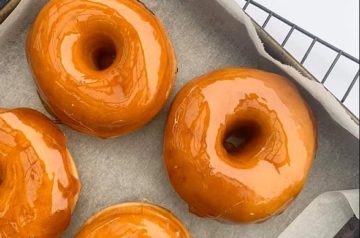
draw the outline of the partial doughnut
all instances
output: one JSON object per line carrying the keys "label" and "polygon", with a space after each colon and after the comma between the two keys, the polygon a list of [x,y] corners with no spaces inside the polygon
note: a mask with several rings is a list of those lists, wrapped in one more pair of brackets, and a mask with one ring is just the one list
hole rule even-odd
{"label": "partial doughnut", "polygon": [[145,203],[126,203],[107,208],[89,219],[76,236],[76,238],[80,238],[125,237],[168,238],[190,238],[190,235],[187,230],[177,218],[168,211],[160,207]]}
{"label": "partial doughnut", "polygon": [[80,184],[76,168],[66,145],[66,140],[63,134],[50,120],[40,113],[31,109],[0,109],[0,237],[33,237],[50,238],[59,237],[69,225],[72,213],[76,204],[80,189]]}

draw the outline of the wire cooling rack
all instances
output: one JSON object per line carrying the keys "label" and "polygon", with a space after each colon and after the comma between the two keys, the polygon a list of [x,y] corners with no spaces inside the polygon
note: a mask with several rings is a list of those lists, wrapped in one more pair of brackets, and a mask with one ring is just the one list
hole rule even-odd
{"label": "wire cooling rack", "polygon": [[345,103],[358,80],[359,80],[359,59],[342,50],[320,38],[306,30],[288,20],[272,11],[266,7],[253,0],[244,0],[243,10],[252,18],[252,15],[247,11],[250,5],[256,7],[268,15],[265,20],[262,24],[260,23],[261,26],[266,32],[268,24],[273,17],[290,27],[287,33],[285,38],[279,44],[284,48],[293,34],[295,30],[308,37],[312,40],[305,53],[301,59],[298,59],[298,62],[306,68],[304,65],[309,56],[313,49],[316,44],[320,44],[326,47],[330,51],[336,52],[336,56],[323,77],[321,78],[314,77],[317,81],[321,83],[326,87],[325,83],[331,74],[332,74],[335,67],[341,58],[344,57],[356,65],[357,71],[354,76],[343,95],[337,97],[346,108]]}

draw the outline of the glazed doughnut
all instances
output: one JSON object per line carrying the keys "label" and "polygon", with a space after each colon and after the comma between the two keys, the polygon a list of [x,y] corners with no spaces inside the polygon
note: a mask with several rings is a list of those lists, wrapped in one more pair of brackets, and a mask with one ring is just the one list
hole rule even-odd
{"label": "glazed doughnut", "polygon": [[187,230],[177,218],[172,215],[169,211],[157,206],[145,203],[125,203],[105,209],[88,220],[86,223],[76,236],[76,238],[82,238],[123,237],[166,238],[191,238]]}
{"label": "glazed doughnut", "polygon": [[46,108],[65,124],[81,132],[104,138],[119,136],[130,132],[146,124],[159,112],[165,103],[171,90],[176,72],[176,60],[172,45],[160,21],[143,5],[135,0],[50,0],[41,11],[36,19],[28,36],[27,45],[27,57],[32,70],[39,94]]}
{"label": "glazed doughnut", "polygon": [[188,203],[190,211],[200,216],[235,222],[249,223],[262,221],[284,210],[301,191],[315,155],[317,142],[317,132],[311,111],[294,86],[286,79],[278,75],[253,69],[225,69],[207,74],[188,83],[178,94],[171,107],[166,126],[164,144],[164,158],[171,183],[180,196]]}
{"label": "glazed doughnut", "polygon": [[0,109],[0,233],[0,237],[33,237],[50,238],[59,237],[69,225],[71,216],[76,204],[80,188],[77,171],[71,156],[67,149],[64,135],[50,120],[40,113],[31,109]]}

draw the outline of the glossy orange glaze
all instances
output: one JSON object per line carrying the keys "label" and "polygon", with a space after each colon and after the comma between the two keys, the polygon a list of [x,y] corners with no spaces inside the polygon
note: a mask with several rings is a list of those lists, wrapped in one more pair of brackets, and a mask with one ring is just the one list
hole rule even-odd
{"label": "glossy orange glaze", "polygon": [[[294,86],[287,80],[277,75],[253,69],[225,69],[208,74],[190,82],[180,91],[173,103],[168,119],[165,133],[164,156],[170,180],[175,189],[189,205],[191,212],[200,216],[237,222],[258,222],[280,212],[288,206],[300,192],[303,186],[316,152],[317,134],[311,111]],[[232,150],[224,141],[228,135],[237,130],[241,133],[249,134],[249,129],[252,137],[237,150]]]}
{"label": "glossy orange glaze", "polygon": [[27,237],[52,238],[60,236],[69,224],[72,212],[76,203],[80,188],[76,170],[71,157],[67,149],[64,135],[50,120],[40,113],[31,109],[16,109],[10,110],[0,109],[0,237]]}
{"label": "glossy orange glaze", "polygon": [[176,61],[174,51],[170,41],[163,27],[158,19],[137,0],[50,0],[40,12],[28,36],[27,47],[27,55],[39,93],[44,103],[49,110],[64,123],[79,131],[104,138],[118,136],[132,131],[142,126],[152,119],[162,108],[170,93],[176,73]]}
{"label": "glossy orange glaze", "polygon": [[117,205],[104,210],[93,217],[87,222],[76,236],[76,238],[101,238],[105,237],[110,238],[128,238],[132,237],[141,238],[191,238],[187,230],[176,217],[175,217],[168,211],[157,206],[144,203],[127,203],[125,204]]}

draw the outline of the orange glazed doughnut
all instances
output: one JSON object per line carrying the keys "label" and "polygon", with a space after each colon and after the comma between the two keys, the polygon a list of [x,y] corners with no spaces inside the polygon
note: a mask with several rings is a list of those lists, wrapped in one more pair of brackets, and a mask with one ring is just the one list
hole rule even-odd
{"label": "orange glazed doughnut", "polygon": [[176,72],[176,61],[173,48],[164,28],[158,19],[138,1],[134,0],[50,0],[40,12],[28,36],[27,47],[27,55],[41,99],[48,110],[65,124],[81,132],[104,138],[113,137],[125,134],[145,125],[160,111],[167,99],[172,87]]}
{"label": "orange glazed doughnut", "polygon": [[0,237],[4,238],[23,237],[33,237],[50,238],[59,237],[69,225],[71,216],[77,200],[80,188],[77,172],[71,156],[67,149],[64,135],[50,120],[40,113],[31,109],[0,109]]}
{"label": "orange glazed doughnut", "polygon": [[157,206],[144,203],[125,203],[105,209],[88,220],[81,230],[76,236],[76,238],[119,238],[121,237],[125,238],[129,237],[144,238],[191,238],[187,230],[178,219],[171,214],[171,212]]}
{"label": "orange glazed doughnut", "polygon": [[311,111],[294,86],[286,79],[278,75],[253,69],[224,69],[203,76],[190,82],[180,91],[172,105],[165,130],[164,156],[170,180],[174,188],[189,205],[190,211],[200,216],[236,222],[259,222],[279,213],[291,203],[302,189],[316,152],[317,136],[315,125]]}

